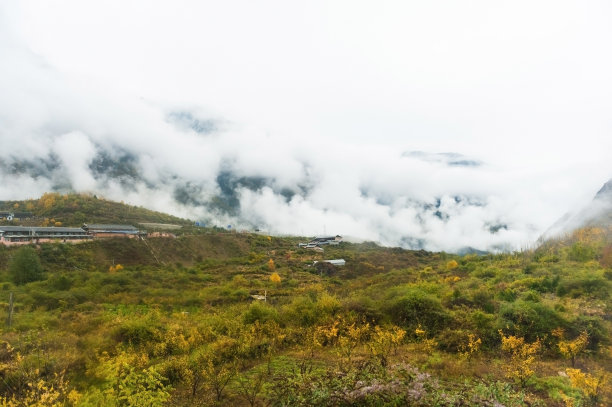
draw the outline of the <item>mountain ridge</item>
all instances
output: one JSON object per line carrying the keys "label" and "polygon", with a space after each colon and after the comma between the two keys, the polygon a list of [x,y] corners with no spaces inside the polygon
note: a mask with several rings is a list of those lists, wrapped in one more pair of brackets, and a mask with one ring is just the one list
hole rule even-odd
{"label": "mountain ridge", "polygon": [[598,191],[587,205],[575,211],[566,213],[558,220],[542,235],[538,241],[543,241],[550,238],[558,237],[584,227],[600,226],[603,227],[612,227],[612,177]]}

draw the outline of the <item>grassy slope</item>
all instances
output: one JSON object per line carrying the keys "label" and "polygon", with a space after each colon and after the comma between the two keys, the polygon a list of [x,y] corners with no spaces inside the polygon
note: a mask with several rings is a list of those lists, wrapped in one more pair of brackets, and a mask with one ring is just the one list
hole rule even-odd
{"label": "grassy slope", "polygon": [[[496,399],[507,405],[545,404],[562,405],[563,396],[584,404],[591,399],[558,373],[571,365],[559,352],[559,338],[552,335],[554,328],[564,328],[567,339],[574,339],[583,331],[589,332],[588,348],[578,356],[576,367],[590,373],[610,371],[610,283],[612,272],[609,256],[611,240],[605,231],[588,229],[546,245],[532,253],[458,257],[444,254],[349,244],[326,248],[325,256],[296,248],[297,239],[206,231],[173,239],[107,240],[74,245],[43,245],[38,252],[47,272],[44,280],[15,287],[5,271],[14,248],[0,247],[0,297],[6,299],[14,291],[17,304],[13,327],[2,332],[2,340],[14,347],[13,351],[0,347],[4,382],[1,394],[27,394],[17,383],[38,378],[50,383],[61,371],[89,403],[104,404],[100,389],[111,391],[114,382],[108,369],[125,361],[139,372],[152,365],[172,387],[170,405],[213,405],[210,376],[194,386],[193,373],[201,372],[210,360],[218,377],[225,369],[237,372],[222,393],[220,405],[248,405],[249,385],[257,402],[283,399],[278,389],[309,395],[297,378],[317,387],[315,405],[324,405],[321,393],[344,399],[330,389],[348,387],[372,380],[380,384],[395,374],[399,362],[429,373],[438,381],[437,391],[431,379],[412,375],[402,394],[418,384],[422,389],[424,406],[443,398],[451,406],[453,397],[481,404]],[[501,349],[499,331],[542,343],[534,373],[524,387],[504,375],[504,368],[513,362]],[[391,330],[395,325],[407,332],[384,364],[374,350],[377,337],[373,325]],[[355,345],[351,363],[345,360],[339,337],[348,336],[350,321],[370,329]],[[348,266],[321,273],[307,265],[322,258],[345,258]],[[469,360],[461,356],[471,334],[482,341],[480,348]],[[250,294],[269,294],[268,304],[253,303]],[[320,334],[339,325],[339,334],[322,341]],[[605,403],[609,395],[603,387],[596,402]],[[280,285],[269,281],[272,270],[282,278]],[[110,267],[119,263],[125,268],[113,271]],[[319,335],[318,346],[308,339]],[[18,350],[25,358],[21,361],[15,356]]]}
{"label": "grassy slope", "polygon": [[165,223],[188,225],[192,222],[166,214],[149,210],[144,208],[106,200],[93,195],[46,193],[39,199],[20,201],[0,201],[0,210],[11,210],[19,212],[31,212],[37,218],[29,222],[20,221],[19,224],[41,225],[46,219],[51,220],[50,227],[56,221],[61,222],[63,226],[80,226],[84,223],[119,223],[136,224],[142,222]]}

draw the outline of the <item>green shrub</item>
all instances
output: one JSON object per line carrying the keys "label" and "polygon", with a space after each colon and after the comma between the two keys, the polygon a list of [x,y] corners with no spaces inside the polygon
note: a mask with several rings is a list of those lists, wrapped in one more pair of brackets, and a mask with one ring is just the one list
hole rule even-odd
{"label": "green shrub", "polygon": [[536,302],[540,302],[541,299],[539,295],[536,291],[530,290],[521,295],[522,300],[525,301]]}
{"label": "green shrub", "polygon": [[610,335],[603,322],[600,318],[591,316],[583,316],[581,315],[571,322],[568,327],[568,335],[574,337],[585,331],[588,333],[589,340],[586,348],[593,351],[597,351],[600,345],[609,345],[611,342]]}
{"label": "green shrub", "polygon": [[416,289],[409,292],[397,300],[392,301],[385,310],[391,321],[398,325],[414,330],[419,324],[427,331],[434,334],[438,332],[446,326],[451,319],[450,315],[443,307],[439,299]]}
{"label": "green shrub", "polygon": [[17,250],[9,262],[9,275],[11,279],[15,284],[20,285],[30,282],[42,279],[43,269],[38,254],[35,249],[29,246],[24,246]]}
{"label": "green shrub", "polygon": [[483,347],[490,349],[494,348],[500,343],[500,337],[497,330],[496,321],[496,317],[493,315],[485,313],[481,311],[472,311],[469,316],[469,320],[470,324],[473,328],[474,334],[480,338],[481,338]]}
{"label": "green shrub", "polygon": [[252,303],[244,314],[243,319],[244,323],[251,324],[257,321],[261,323],[272,321],[278,322],[278,312],[271,306],[267,304],[260,301],[257,301]]}
{"label": "green shrub", "polygon": [[569,280],[562,280],[558,285],[555,293],[559,296],[568,296],[572,298],[586,297],[588,298],[607,299],[610,295],[610,283],[602,277],[594,276],[587,276],[589,277],[576,278]]}
{"label": "green shrub", "polygon": [[454,329],[446,328],[439,333],[436,337],[439,349],[447,352],[451,352],[455,353],[461,351],[463,346],[466,346],[468,342],[468,338],[469,334],[473,334],[473,332],[468,331],[460,329]]}
{"label": "green shrub", "polygon": [[47,310],[51,310],[61,308],[72,307],[77,304],[77,299],[69,292],[46,293],[39,291],[34,291],[31,295],[34,301],[33,305],[37,308],[42,307],[46,308]]}
{"label": "green shrub", "polygon": [[553,277],[547,276],[534,281],[528,287],[532,289],[542,293],[551,292],[549,293],[555,292],[560,280],[560,276],[557,275]]}
{"label": "green shrub", "polygon": [[132,321],[128,321],[124,323],[115,330],[114,339],[119,342],[135,346],[144,345],[151,343],[156,343],[162,341],[162,332],[160,331],[160,327],[153,325],[150,321],[144,320],[134,320]]}
{"label": "green shrub", "polygon": [[488,313],[493,313],[495,310],[495,303],[493,299],[493,295],[489,291],[484,289],[476,290],[472,295],[472,300],[473,304],[482,310]]}
{"label": "green shrub", "polygon": [[498,296],[499,299],[503,301],[509,302],[513,302],[517,299],[518,295],[518,293],[516,289],[509,288],[505,288],[504,290],[499,291]]}
{"label": "green shrub", "polygon": [[581,242],[575,242],[570,248],[568,252],[568,259],[579,262],[586,262],[595,258],[596,252],[594,248],[585,244]]}
{"label": "green shrub", "polygon": [[539,302],[535,302],[519,300],[514,303],[507,303],[501,306],[499,313],[498,329],[502,329],[510,334],[525,338],[526,342],[533,342],[539,338],[542,339],[549,335],[552,330],[559,327],[565,328],[567,323],[558,312],[546,305]]}
{"label": "green shrub", "polygon": [[363,297],[351,298],[344,304],[344,308],[351,313],[355,314],[361,318],[366,322],[373,324],[378,324],[384,319],[384,315],[375,302],[370,298],[366,296],[361,296]]}
{"label": "green shrub", "polygon": [[65,291],[70,289],[73,283],[73,280],[68,277],[67,275],[63,274],[59,275],[56,275],[50,278],[49,281],[49,286],[56,290]]}
{"label": "green shrub", "polygon": [[315,301],[308,297],[297,297],[289,304],[282,307],[282,318],[287,324],[296,325],[303,327],[313,326],[319,319],[319,316],[316,311]]}

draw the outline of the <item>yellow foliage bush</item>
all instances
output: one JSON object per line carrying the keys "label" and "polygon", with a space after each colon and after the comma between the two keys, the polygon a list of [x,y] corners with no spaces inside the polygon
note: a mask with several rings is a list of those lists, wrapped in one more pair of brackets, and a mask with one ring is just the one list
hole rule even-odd
{"label": "yellow foliage bush", "polygon": [[517,337],[512,335],[504,336],[503,332],[499,330],[502,341],[502,350],[510,354],[511,357],[510,362],[506,366],[506,371],[507,377],[511,378],[520,382],[522,386],[526,385],[528,379],[535,373],[534,368],[537,354],[541,348],[541,344],[539,339],[532,343],[526,343],[523,337]]}
{"label": "yellow foliage bush", "polygon": [[589,340],[587,331],[583,331],[576,339],[572,340],[564,340],[564,333],[562,329],[558,328],[553,331],[553,336],[557,336],[560,340],[558,344],[559,351],[565,358],[570,359],[573,367],[575,366],[575,360],[576,356],[585,350]]}
{"label": "yellow foliage bush", "polygon": [[450,271],[458,267],[458,262],[455,260],[450,260],[446,265],[446,269]]}
{"label": "yellow foliage bush", "polygon": [[480,338],[473,334],[468,334],[468,343],[461,345],[461,356],[466,359],[470,359],[473,355],[479,351],[482,341]]}
{"label": "yellow foliage bush", "polygon": [[388,363],[388,359],[391,353],[396,351],[406,335],[406,331],[396,326],[393,326],[389,329],[381,328],[380,326],[376,326],[368,344],[371,354],[380,361],[382,367],[386,367]]}
{"label": "yellow foliage bush", "polygon": [[596,376],[581,371],[580,369],[568,368],[566,372],[573,387],[578,389],[594,404],[598,401],[601,391],[605,387],[608,378],[607,374],[603,372]]}
{"label": "yellow foliage bush", "polygon": [[124,268],[121,264],[116,264],[118,265],[113,265],[109,267],[109,272],[112,273],[125,269]]}

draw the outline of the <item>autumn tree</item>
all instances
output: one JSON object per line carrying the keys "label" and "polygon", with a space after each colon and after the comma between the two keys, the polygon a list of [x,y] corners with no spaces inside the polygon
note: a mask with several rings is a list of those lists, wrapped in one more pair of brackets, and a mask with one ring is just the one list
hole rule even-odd
{"label": "autumn tree", "polygon": [[83,405],[111,406],[120,407],[162,407],[170,397],[170,387],[166,384],[167,380],[158,371],[154,366],[147,366],[149,361],[146,355],[121,352],[113,358],[105,352],[99,358],[99,364],[92,371],[103,383],[100,388],[96,388],[84,396]]}
{"label": "autumn tree", "polygon": [[280,284],[281,282],[281,278],[278,273],[275,272],[270,275],[270,281],[275,284]]}
{"label": "autumn tree", "polygon": [[608,378],[608,374],[605,372],[599,372],[599,374],[595,375],[583,372],[579,369],[567,368],[566,373],[570,380],[572,387],[579,389],[588,399],[591,405],[600,405],[598,404],[602,391],[607,384]]}
{"label": "autumn tree", "polygon": [[350,364],[353,352],[366,338],[370,330],[370,323],[358,324],[354,322],[345,326],[341,335],[338,341],[339,351],[349,364]]}
{"label": "autumn tree", "polygon": [[375,326],[368,345],[370,352],[374,358],[378,359],[382,367],[386,367],[390,356],[393,351],[394,354],[406,335],[406,331],[396,326],[393,326],[389,329],[382,328],[379,326]]}
{"label": "autumn tree", "polygon": [[542,346],[539,339],[532,343],[526,343],[523,337],[518,337],[511,335],[505,337],[503,333],[500,329],[499,333],[502,340],[502,350],[510,354],[510,363],[506,364],[507,376],[520,382],[523,387],[526,385],[528,379],[535,373],[534,368],[536,360],[536,356]]}
{"label": "autumn tree", "polygon": [[560,352],[565,358],[570,359],[573,367],[575,367],[575,360],[578,354],[579,354],[585,350],[588,344],[588,333],[585,331],[581,332],[579,336],[573,340],[564,340],[564,333],[562,329],[557,329],[553,331],[553,336],[557,336],[560,340],[558,346]]}
{"label": "autumn tree", "polygon": [[476,354],[480,349],[481,343],[482,345],[482,340],[474,334],[470,333],[467,339],[467,343],[461,345],[460,349],[460,353],[463,358],[470,360],[474,354]]}
{"label": "autumn tree", "polygon": [[236,374],[236,367],[235,363],[224,363],[214,360],[215,358],[210,355],[208,355],[205,359],[201,367],[202,371],[202,374],[205,384],[215,395],[216,400],[219,401],[223,398],[224,390]]}

